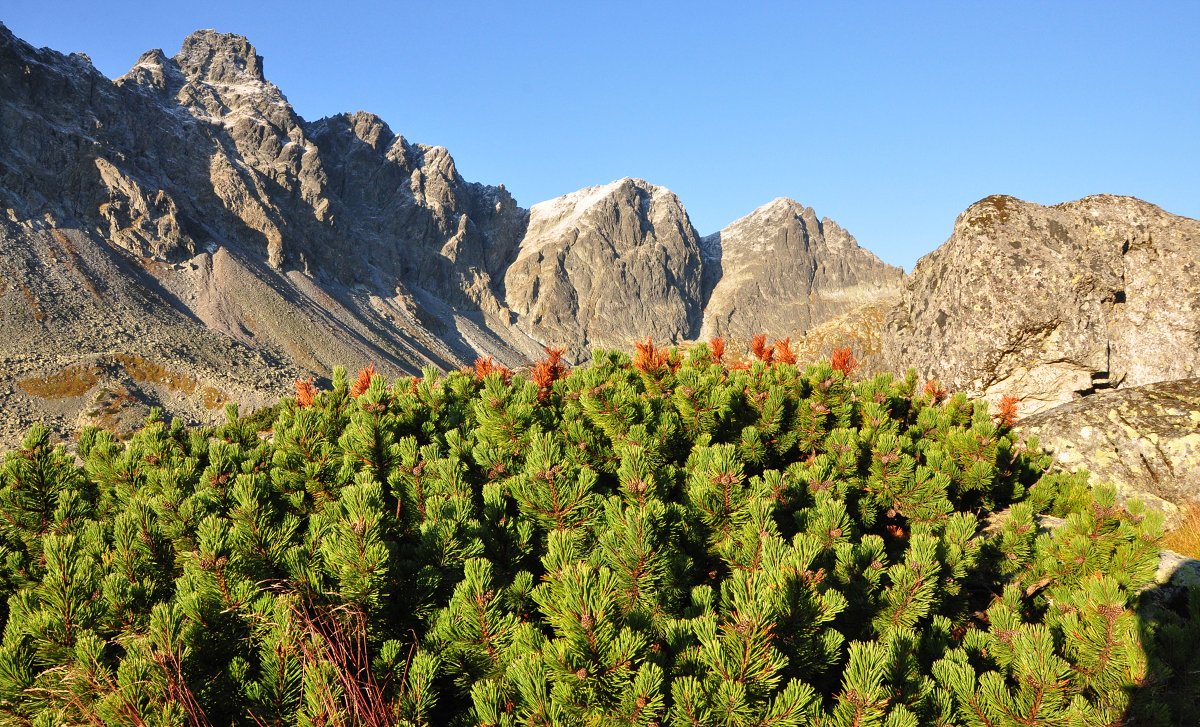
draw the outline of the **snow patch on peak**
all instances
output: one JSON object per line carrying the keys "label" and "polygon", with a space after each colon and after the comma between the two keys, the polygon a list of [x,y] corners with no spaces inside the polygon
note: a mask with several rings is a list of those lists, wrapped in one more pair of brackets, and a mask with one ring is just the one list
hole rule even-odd
{"label": "snow patch on peak", "polygon": [[664,187],[658,186],[637,178],[626,177],[605,184],[588,187],[530,206],[527,233],[522,241],[520,256],[531,254],[545,245],[558,241],[587,226],[587,216],[592,210],[619,195],[627,188],[639,190],[646,194],[638,213],[649,218],[651,206],[662,202],[680,206],[673,192]]}
{"label": "snow patch on peak", "polygon": [[668,195],[674,196],[672,192],[663,187],[657,186],[640,179],[626,177],[606,184],[588,187],[533,205],[530,209],[531,224],[536,220],[558,220],[564,223],[574,221],[588,210],[612,196],[624,187],[629,186],[648,192],[653,202]]}
{"label": "snow patch on peak", "polygon": [[530,209],[531,219],[539,219],[556,218],[588,209],[608,197],[622,185],[626,180],[619,180],[607,184],[588,187],[533,205]]}
{"label": "snow patch on peak", "polygon": [[792,209],[803,210],[804,206],[798,202],[788,197],[777,197],[766,204],[761,206],[751,213],[779,210],[780,209]]}
{"label": "snow patch on peak", "polygon": [[794,200],[784,197],[779,197],[755,209],[748,214],[735,220],[722,229],[720,233],[727,238],[737,238],[750,235],[744,234],[748,231],[754,231],[753,237],[762,237],[762,232],[761,228],[774,218],[787,215],[800,219],[807,217],[814,217],[812,211]]}

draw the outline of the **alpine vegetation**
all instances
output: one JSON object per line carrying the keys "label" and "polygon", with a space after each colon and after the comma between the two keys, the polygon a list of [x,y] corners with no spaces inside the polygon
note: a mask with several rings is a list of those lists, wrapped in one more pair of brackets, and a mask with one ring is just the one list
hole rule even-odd
{"label": "alpine vegetation", "polygon": [[1046,474],[1051,458],[1013,434],[1011,406],[997,412],[914,375],[860,377],[846,351],[827,362],[798,366],[787,342],[757,341],[750,362],[734,361],[716,338],[683,351],[639,343],[636,356],[598,351],[590,364],[569,370],[555,350],[523,378],[484,358],[472,369],[388,381],[367,368],[353,381],[340,369],[326,388],[306,380],[270,411],[208,429],[189,429],[156,413],[126,442],[96,428],[82,431],[73,457],[35,426],[0,471],[0,622],[0,723],[19,725],[620,725],[837,726],[1182,724],[1196,721],[1200,593],[1152,602],[1161,522],[1135,504],[1126,511],[1082,475]]}

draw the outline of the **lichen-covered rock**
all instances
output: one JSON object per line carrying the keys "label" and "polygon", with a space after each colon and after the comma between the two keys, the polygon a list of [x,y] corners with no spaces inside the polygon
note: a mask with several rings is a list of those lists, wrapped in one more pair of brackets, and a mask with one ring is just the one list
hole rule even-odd
{"label": "lichen-covered rock", "polygon": [[706,266],[706,299],[701,338],[718,336],[744,340],[760,332],[774,338],[801,335],[818,324],[859,307],[876,303],[897,294],[904,271],[887,264],[860,246],[850,234],[830,219],[818,219],[813,210],[787,198],[779,198],[702,240]]}
{"label": "lichen-covered rock", "polygon": [[1024,419],[1017,425],[1023,434],[1036,436],[1040,444],[1053,453],[1059,465],[1070,471],[1089,470],[1093,482],[1108,482],[1115,486],[1121,499],[1138,498],[1165,514],[1170,525],[1178,520],[1180,506],[1187,504],[1200,505],[1200,378],[1192,378],[1097,394]]}
{"label": "lichen-covered rock", "polygon": [[[793,342],[793,351],[800,361],[814,361],[828,359],[839,349],[849,348],[863,373],[880,373],[891,370],[881,360],[887,317],[898,298],[897,295],[874,302],[860,305],[830,319],[816,324]],[[895,371],[901,375],[905,371]]]}
{"label": "lichen-covered rock", "polygon": [[1180,588],[1200,588],[1200,560],[1179,554],[1172,551],[1161,551],[1159,566],[1156,572],[1156,583],[1160,585],[1168,585]]}
{"label": "lichen-covered rock", "polygon": [[996,195],[972,205],[957,219],[952,236],[944,245],[920,260],[905,283],[900,304],[891,312],[883,357],[891,368],[916,367],[923,376],[940,379],[951,388],[995,399],[1008,393],[1021,399],[1023,414],[1041,411],[1101,389],[1134,386],[1195,375],[1200,368],[1200,221],[1172,215],[1149,203],[1127,197],[1100,195],[1049,207]]}

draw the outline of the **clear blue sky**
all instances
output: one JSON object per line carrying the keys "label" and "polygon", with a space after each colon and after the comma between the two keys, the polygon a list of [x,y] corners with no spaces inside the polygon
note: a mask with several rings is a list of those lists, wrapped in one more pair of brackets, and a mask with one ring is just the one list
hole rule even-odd
{"label": "clear blue sky", "polygon": [[907,267],[945,240],[958,213],[975,200],[997,192],[1049,204],[1097,193],[1136,195],[1175,213],[1200,218],[1200,2],[872,2],[868,3],[464,2],[119,2],[21,0],[0,10],[0,20],[32,44],[88,53],[102,73],[121,76],[144,50],[157,46],[174,55],[187,32],[206,27],[246,35],[265,59],[265,71],[306,119],[360,109],[375,112],[411,141],[447,146],[466,179],[504,185],[526,206],[589,185],[633,175],[670,188],[681,197],[698,229],[706,234],[778,196],[791,197],[838,221],[885,260]]}

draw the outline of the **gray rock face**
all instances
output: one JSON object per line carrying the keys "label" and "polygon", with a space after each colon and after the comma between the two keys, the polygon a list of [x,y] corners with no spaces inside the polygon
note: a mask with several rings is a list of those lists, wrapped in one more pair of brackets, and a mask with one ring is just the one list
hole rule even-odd
{"label": "gray rock face", "polygon": [[[309,124],[297,116],[280,90],[264,78],[262,60],[243,37],[202,30],[190,36],[173,60],[157,50],[146,53],[128,74],[111,83],[80,59],[31,49],[6,30],[0,31],[0,105],[10,131],[0,141],[0,157],[15,165],[0,180],[4,203],[19,220],[51,214],[55,223],[91,229],[134,253],[176,263],[210,244],[233,245],[265,258],[274,269],[294,268],[331,274],[338,282],[394,289],[396,280],[421,283],[423,290],[457,305],[498,311],[492,279],[514,252],[526,215],[503,189],[464,182],[445,149],[410,144],[370,114],[343,115]],[[36,162],[44,177],[22,180],[28,162]]]}
{"label": "gray rock face", "polygon": [[943,246],[920,260],[905,284],[900,303],[893,309],[884,338],[884,360],[889,367],[902,370],[909,365],[953,388],[995,399],[1008,393],[1020,397],[1022,414],[1035,413],[1103,388],[1119,388],[1193,376],[1200,370],[1200,221],[1174,216],[1147,202],[1102,194],[1048,208],[1009,197],[989,197],[968,208],[956,221],[952,236]]}
{"label": "gray rock face", "polygon": [[593,347],[628,348],[633,334],[665,342],[694,337],[700,323],[702,266],[698,238],[679,199],[668,190],[632,178],[589,188],[531,207],[528,227],[517,256],[505,277],[506,301],[516,315],[516,326],[552,345],[562,346],[575,356]]}
{"label": "gray rock face", "polygon": [[1070,471],[1089,470],[1093,482],[1106,482],[1115,486],[1121,499],[1140,499],[1166,515],[1169,525],[1180,517],[1180,505],[1200,505],[1200,379],[1192,378],[1097,394],[1024,419],[1018,426],[1020,433],[1036,436],[1042,446],[1053,452],[1059,465]]}
{"label": "gray rock face", "polygon": [[859,246],[853,237],[830,219],[819,220],[812,209],[780,197],[701,241],[705,254],[707,293],[701,338],[720,336],[744,340],[760,332],[774,338],[803,334],[817,324],[864,305],[875,303],[898,293],[904,271],[886,264]]}

